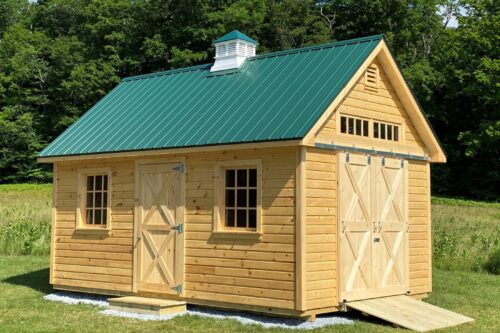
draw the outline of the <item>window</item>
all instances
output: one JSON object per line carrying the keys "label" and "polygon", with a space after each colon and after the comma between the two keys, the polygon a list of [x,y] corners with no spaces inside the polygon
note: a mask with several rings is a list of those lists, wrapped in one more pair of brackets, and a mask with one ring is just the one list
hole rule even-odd
{"label": "window", "polygon": [[214,231],[231,232],[260,232],[260,191],[261,165],[260,161],[231,161],[229,162],[222,162],[217,165],[216,174],[218,178],[218,185],[216,191],[216,204],[214,208]]}
{"label": "window", "polygon": [[369,121],[363,119],[345,116],[341,116],[341,133],[345,134],[349,134],[358,136],[362,136],[369,137]]}
{"label": "window", "polygon": [[77,228],[86,228],[109,229],[110,221],[110,205],[109,201],[110,189],[110,173],[109,169],[87,169],[79,172],[79,189],[78,198],[79,200],[77,218]]}
{"label": "window", "polygon": [[365,87],[367,90],[378,91],[379,85],[379,71],[377,66],[376,65],[372,65],[367,68],[367,69],[365,73]]}
{"label": "window", "polygon": [[378,122],[374,122],[373,125],[373,137],[378,139],[382,139],[392,141],[399,141],[399,125],[390,124],[386,123]]}

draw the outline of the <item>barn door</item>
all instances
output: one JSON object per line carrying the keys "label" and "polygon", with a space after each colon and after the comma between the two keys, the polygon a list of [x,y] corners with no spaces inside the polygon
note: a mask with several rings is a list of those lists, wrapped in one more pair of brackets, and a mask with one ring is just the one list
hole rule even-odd
{"label": "barn door", "polygon": [[406,194],[405,162],[401,160],[348,153],[339,153],[339,171],[338,175],[339,187],[339,260],[340,297],[342,301],[350,301],[405,293],[408,289],[408,268]]}
{"label": "barn door", "polygon": [[391,294],[404,293],[409,290],[408,271],[409,267],[407,239],[408,233],[406,198],[406,175],[407,163],[403,160],[384,157],[379,157],[374,164],[376,179],[375,219],[377,223],[374,246],[374,282],[377,288]]}
{"label": "barn door", "polygon": [[340,201],[339,210],[340,231],[339,238],[340,266],[341,296],[342,300],[356,299],[373,288],[372,273],[372,239],[373,231],[372,222],[374,218],[372,214],[372,171],[368,156],[341,153],[339,159],[339,197]]}
{"label": "barn door", "polygon": [[182,177],[183,165],[179,163],[165,164],[139,165],[137,169],[138,175],[138,194],[136,210],[136,257],[135,273],[137,291],[161,293],[178,294],[182,293],[183,237],[183,214]]}

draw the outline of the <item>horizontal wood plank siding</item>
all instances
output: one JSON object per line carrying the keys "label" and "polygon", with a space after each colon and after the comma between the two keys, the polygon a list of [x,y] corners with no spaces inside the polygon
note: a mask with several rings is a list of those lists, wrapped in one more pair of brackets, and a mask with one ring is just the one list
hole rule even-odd
{"label": "horizontal wood plank siding", "polygon": [[[132,284],[132,243],[134,192],[134,160],[117,159],[100,162],[85,161],[85,163],[65,162],[58,163],[56,188],[57,196],[55,203],[58,214],[57,215],[55,230],[55,251],[53,279],[54,284],[73,287],[81,287],[103,289],[114,291],[130,292]],[[110,195],[112,228],[109,234],[79,231],[75,231],[77,198],[77,173],[79,168],[110,167],[112,173],[111,182],[112,186]]]}
{"label": "horizontal wood plank siding", "polygon": [[[399,141],[405,145],[418,147],[423,149],[424,145],[416,129],[404,108],[391,83],[385,73],[379,62],[376,59],[373,63],[379,67],[379,86],[377,90],[370,89],[365,87],[364,76],[361,77],[340,105],[337,110],[316,134],[316,142],[331,143],[333,138],[337,134],[337,117],[339,117],[339,113],[383,121],[403,123],[403,127],[400,133],[404,138],[404,141]],[[387,149],[397,150],[398,143],[384,140],[373,139],[372,144],[378,149],[388,148]],[[351,137],[356,138],[356,136]]]}
{"label": "horizontal wood plank siding", "polygon": [[[183,157],[186,161],[185,211],[185,296],[187,300],[192,299],[287,309],[294,310],[295,292],[295,242],[294,231],[295,207],[294,192],[296,153],[295,147],[212,152],[171,156],[175,158]],[[118,158],[79,162],[58,162],[55,207],[57,211],[54,234],[55,240],[53,283],[60,286],[99,289],[115,292],[132,292],[132,286],[135,168],[135,158]],[[262,239],[246,239],[226,237],[216,237],[212,234],[214,191],[214,170],[216,162],[235,159],[246,160],[262,159]],[[111,167],[111,230],[109,234],[94,234],[75,231],[75,218],[77,202],[77,173],[79,168]]]}
{"label": "horizontal wood plank siding", "polygon": [[428,167],[427,162],[410,161],[409,164],[408,187],[409,191],[409,222],[410,226],[409,237],[409,243],[410,285],[410,290],[412,294],[417,294],[426,293],[431,291],[431,260],[430,217],[430,196]]}
{"label": "horizontal wood plank siding", "polygon": [[337,306],[338,302],[337,297],[337,224],[336,218],[337,199],[336,190],[337,186],[336,179],[336,154],[332,151],[308,148],[306,158],[307,169],[306,174],[306,187],[307,193],[306,206],[306,276],[307,306],[308,310]]}

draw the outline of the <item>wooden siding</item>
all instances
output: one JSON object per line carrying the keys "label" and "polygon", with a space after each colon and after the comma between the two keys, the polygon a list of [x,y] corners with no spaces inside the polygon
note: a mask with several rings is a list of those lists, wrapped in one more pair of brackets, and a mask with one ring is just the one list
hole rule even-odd
{"label": "wooden siding", "polygon": [[[336,134],[337,120],[339,113],[384,121],[402,123],[404,131],[403,137],[404,141],[396,143],[390,141],[374,139],[370,141],[370,145],[379,148],[389,148],[393,149],[402,144],[421,149],[424,149],[424,145],[411,121],[391,83],[385,73],[381,66],[376,59],[373,63],[378,66],[380,75],[379,86],[377,90],[365,87],[364,78],[364,74],[359,80],[340,105],[337,110],[316,134],[316,142],[330,143]],[[359,138],[364,139],[362,137],[350,135],[351,138]]]}
{"label": "wooden siding", "polygon": [[410,290],[412,294],[418,294],[431,292],[431,276],[432,272],[431,261],[431,242],[430,231],[431,227],[430,204],[430,175],[428,162],[409,161],[409,166],[408,186],[409,200],[409,222],[410,226],[409,239],[410,286]]}
{"label": "wooden siding", "polygon": [[337,186],[336,171],[336,154],[332,151],[308,148],[306,156],[306,190],[307,194],[306,201],[306,288],[307,310],[338,306],[337,293],[337,195],[336,190]]}
{"label": "wooden siding", "polygon": [[[296,148],[282,148],[211,152],[171,156],[186,158],[185,243],[185,296],[187,300],[192,299],[289,309],[294,309],[295,304],[294,221],[295,216],[294,185],[296,161]],[[135,158],[115,159],[78,162],[58,162],[55,232],[54,284],[60,286],[102,289],[110,291],[132,292],[132,259]],[[236,159],[262,159],[262,236],[260,240],[225,237],[217,237],[212,234],[214,186],[214,170],[216,161]],[[109,234],[97,234],[75,231],[75,213],[77,202],[77,169],[109,166],[112,172],[111,183],[111,230]]]}

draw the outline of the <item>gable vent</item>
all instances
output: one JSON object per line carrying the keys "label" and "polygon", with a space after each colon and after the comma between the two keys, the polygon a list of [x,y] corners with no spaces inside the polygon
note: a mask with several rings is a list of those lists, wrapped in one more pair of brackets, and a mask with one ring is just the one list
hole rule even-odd
{"label": "gable vent", "polygon": [[210,71],[212,72],[231,69],[237,69],[245,62],[246,58],[254,56],[256,51],[257,42],[244,34],[236,30],[235,30],[215,40],[213,44],[215,46],[216,50],[215,62]]}
{"label": "gable vent", "polygon": [[378,91],[379,85],[379,70],[377,66],[375,65],[370,65],[367,69],[365,73],[365,88],[369,90],[376,91]]}

